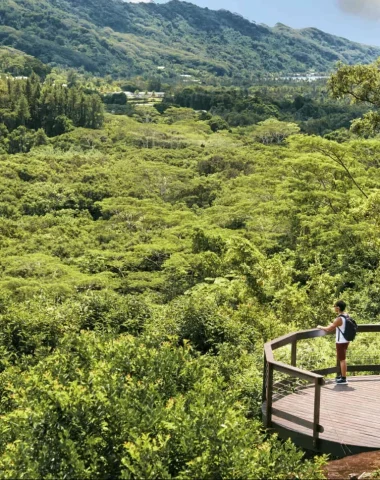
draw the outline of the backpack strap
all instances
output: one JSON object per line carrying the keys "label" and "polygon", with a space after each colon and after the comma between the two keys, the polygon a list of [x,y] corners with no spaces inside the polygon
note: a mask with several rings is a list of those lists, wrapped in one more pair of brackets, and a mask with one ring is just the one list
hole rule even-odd
{"label": "backpack strap", "polygon": [[[339,331],[338,338],[338,342],[340,339],[340,335],[341,333],[344,338],[345,338],[343,333],[339,327],[337,327]],[[347,315],[342,314],[338,316],[339,317],[337,318],[342,317],[347,321],[348,315]]]}

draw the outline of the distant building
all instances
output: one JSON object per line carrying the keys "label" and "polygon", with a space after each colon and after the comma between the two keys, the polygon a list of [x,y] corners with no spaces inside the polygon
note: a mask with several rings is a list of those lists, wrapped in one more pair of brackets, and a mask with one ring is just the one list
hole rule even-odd
{"label": "distant building", "polygon": [[165,92],[140,92],[136,93],[127,91],[122,92],[125,94],[127,98],[132,99],[140,99],[159,98],[164,98],[165,94]]}
{"label": "distant building", "polygon": [[6,79],[15,80],[26,80],[29,78],[26,76],[14,76],[16,77],[10,76],[5,76]]}

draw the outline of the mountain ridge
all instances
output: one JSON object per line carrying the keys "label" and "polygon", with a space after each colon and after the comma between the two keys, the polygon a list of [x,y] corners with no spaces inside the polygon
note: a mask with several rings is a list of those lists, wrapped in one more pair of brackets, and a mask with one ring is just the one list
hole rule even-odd
{"label": "mountain ridge", "polygon": [[177,0],[172,0],[166,4],[146,3],[132,3],[114,0],[25,0],[21,3],[4,0],[0,7],[0,44],[18,49],[51,65],[79,68],[101,75],[128,76],[157,73],[157,66],[164,66],[173,73],[197,73],[204,76],[248,77],[263,72],[305,72],[311,69],[324,72],[332,70],[337,61],[348,63],[369,63],[380,55],[380,47],[367,46],[328,34],[312,27],[296,30],[279,23],[272,27],[261,25],[226,10],[212,10]]}

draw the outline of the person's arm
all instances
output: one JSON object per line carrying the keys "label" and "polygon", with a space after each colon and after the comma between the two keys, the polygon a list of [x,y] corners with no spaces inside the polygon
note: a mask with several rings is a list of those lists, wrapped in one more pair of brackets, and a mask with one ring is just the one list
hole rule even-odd
{"label": "person's arm", "polygon": [[341,317],[337,317],[334,321],[334,322],[325,327],[323,326],[318,325],[317,328],[321,329],[329,333],[335,331],[335,329],[343,324]]}

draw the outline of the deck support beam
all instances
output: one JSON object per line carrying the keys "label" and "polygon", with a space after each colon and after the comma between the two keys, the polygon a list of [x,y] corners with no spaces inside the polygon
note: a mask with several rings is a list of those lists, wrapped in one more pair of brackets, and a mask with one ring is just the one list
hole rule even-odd
{"label": "deck support beam", "polygon": [[272,424],[272,414],[273,392],[273,373],[274,369],[272,364],[268,362],[267,365],[267,375],[266,398],[266,425],[264,425],[268,428],[271,428]]}
{"label": "deck support beam", "polygon": [[314,383],[315,383],[314,409],[314,417],[313,440],[313,444],[314,448],[318,449],[319,433],[320,431],[318,427],[319,426],[320,418],[320,411],[321,391],[321,387],[324,383],[323,378],[317,378]]}
{"label": "deck support beam", "polygon": [[262,401],[263,405],[266,401],[267,389],[267,372],[268,364],[265,352],[264,353],[264,359],[263,374],[263,378],[262,397]]}

